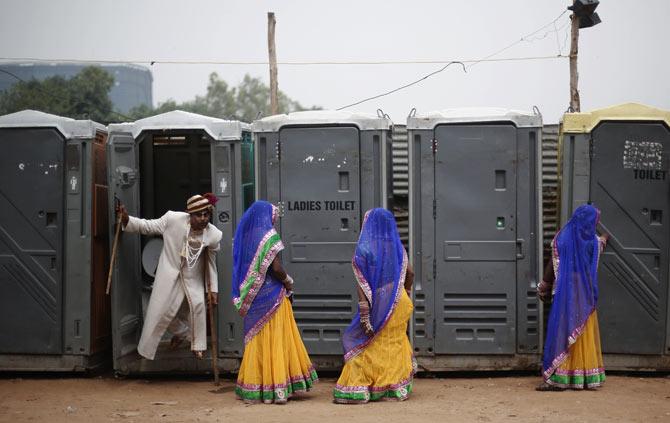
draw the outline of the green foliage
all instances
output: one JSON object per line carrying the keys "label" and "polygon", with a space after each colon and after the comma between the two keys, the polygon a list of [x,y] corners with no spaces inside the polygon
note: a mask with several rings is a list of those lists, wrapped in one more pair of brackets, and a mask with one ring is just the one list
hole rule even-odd
{"label": "green foliage", "polygon": [[[20,81],[4,92],[0,92],[0,115],[31,109],[62,116],[78,119],[90,119],[104,124],[121,121],[134,120],[174,110],[182,110],[213,117],[251,122],[259,116],[266,116],[270,114],[270,89],[260,79],[245,75],[242,82],[236,87],[231,87],[216,73],[210,73],[206,94],[180,104],[171,99],[155,108],[145,105],[134,108],[125,116],[114,112],[109,92],[114,82],[113,76],[99,67],[91,66],[85,68],[75,76],[69,79],[58,76],[50,77],[43,80]],[[291,99],[284,93],[279,91],[279,113],[306,110],[300,103]],[[312,110],[321,108],[312,106]]]}
{"label": "green foliage", "polygon": [[[206,94],[202,96],[196,96],[194,100],[178,104],[173,99],[160,104],[154,109],[144,106],[132,109],[130,114],[133,119],[138,119],[174,110],[183,110],[208,116],[226,119],[235,119],[247,122],[255,120],[259,114],[264,117],[270,114],[270,89],[258,78],[254,78],[247,74],[239,85],[231,88],[217,73],[211,73],[209,79]],[[292,100],[284,93],[279,91],[279,113],[306,110],[299,102]],[[318,107],[312,107],[311,110],[321,109]]]}
{"label": "green foliage", "polygon": [[69,79],[58,76],[50,77],[40,81],[34,79],[27,81],[20,81],[4,92],[0,92],[0,115],[7,114],[27,109],[31,109],[62,116],[78,119],[91,119],[98,122],[105,123],[119,120],[119,116],[114,113],[112,103],[109,97],[109,92],[114,82],[114,77],[100,67],[91,66],[85,68],[75,76]]}
{"label": "green foliage", "polygon": [[103,69],[98,67],[87,67],[74,77],[70,79],[71,93],[71,104],[74,116],[88,116],[89,119],[105,123],[114,120],[118,116],[112,116],[113,106],[109,93],[114,83],[114,77]]}

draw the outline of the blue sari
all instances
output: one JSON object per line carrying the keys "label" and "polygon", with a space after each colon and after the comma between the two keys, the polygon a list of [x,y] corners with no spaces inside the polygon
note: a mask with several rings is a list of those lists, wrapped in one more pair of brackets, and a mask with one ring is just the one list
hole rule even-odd
{"label": "blue sari", "polygon": [[571,218],[555,237],[553,255],[556,278],[554,298],[549,318],[543,360],[543,376],[546,381],[568,356],[568,350],[582,333],[589,317],[595,310],[598,298],[598,289],[597,270],[600,245],[596,232],[596,227],[599,220],[599,210],[590,205],[582,205],[576,209]]}
{"label": "blue sari", "polygon": [[360,309],[356,314],[343,336],[344,358],[347,361],[359,354],[375,337],[383,329],[393,313],[403,290],[408,260],[407,255],[399,237],[395,220],[393,216],[388,210],[378,208],[368,211],[365,215],[359,239],[352,262],[353,271],[358,284],[370,305],[370,319],[374,332],[373,336],[367,336],[360,323]]}
{"label": "blue sari", "polygon": [[234,237],[233,252],[232,301],[238,311],[244,318],[245,345],[259,332],[279,306],[285,295],[285,289],[282,283],[267,270],[279,251],[283,250],[284,246],[279,236],[273,226],[277,216],[277,207],[265,201],[256,201],[247,209],[239,223]]}

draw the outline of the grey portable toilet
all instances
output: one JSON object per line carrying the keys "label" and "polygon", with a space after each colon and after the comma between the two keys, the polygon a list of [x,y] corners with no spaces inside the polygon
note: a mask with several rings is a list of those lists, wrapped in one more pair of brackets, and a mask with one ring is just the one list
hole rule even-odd
{"label": "grey portable toilet", "polygon": [[[323,368],[340,366],[343,352],[341,341],[342,332],[349,324],[357,307],[356,284],[351,265],[364,213],[373,207],[388,207],[391,179],[391,121],[382,116],[336,111],[306,111],[268,117],[254,122],[252,127],[256,149],[257,175],[257,197],[279,205],[281,217],[278,230],[286,247],[282,255],[283,264],[296,283],[293,310],[306,347],[313,359]],[[229,347],[241,352],[243,339],[239,330],[236,340]]]}
{"label": "grey portable toilet", "polygon": [[[230,336],[228,327],[222,323],[223,314],[229,311],[228,301],[232,264],[232,244],[234,227],[254,196],[253,147],[249,125],[241,122],[224,120],[181,111],[173,111],[133,122],[109,125],[108,162],[110,191],[109,204],[110,215],[114,216],[114,195],[125,204],[130,214],[144,218],[158,218],[168,210],[184,211],[187,198],[196,193],[214,192],[219,200],[212,221],[224,233],[217,258],[220,302],[217,313],[218,338],[220,342]],[[112,318],[114,370],[121,374],[152,372],[211,372],[210,351],[204,361],[195,359],[188,346],[171,351],[166,342],[162,342],[153,361],[141,358],[136,352],[143,321],[143,316],[153,281],[151,263],[156,264],[156,255],[161,250],[150,238],[130,233],[123,233],[120,238],[112,287]],[[238,364],[237,360],[219,360],[219,366],[224,370],[233,370]]]}
{"label": "grey portable toilet", "polygon": [[414,295],[415,305],[412,333],[418,364],[429,370],[491,370],[537,368],[540,349],[540,312],[535,293],[537,284],[541,277],[542,250],[541,211],[541,140],[542,120],[539,114],[492,108],[449,109],[448,110],[407,117],[409,148],[410,180],[410,255],[415,271]]}
{"label": "grey portable toilet", "polygon": [[110,302],[104,293],[109,261],[107,222],[107,189],[105,159],[106,127],[88,120],[75,120],[31,110],[26,110],[0,117],[0,146],[3,152],[0,158],[0,370],[83,371],[103,365],[111,344]]}
{"label": "grey portable toilet", "polygon": [[599,294],[597,309],[605,368],[612,369],[670,370],[670,314],[667,307],[670,300],[668,286],[670,235],[668,220],[670,207],[670,112],[634,103],[630,103],[584,113],[566,113],[563,118],[559,141],[561,180],[561,224],[565,223],[577,206],[590,202],[601,211],[598,232],[610,234],[609,242],[600,259],[598,274]]}

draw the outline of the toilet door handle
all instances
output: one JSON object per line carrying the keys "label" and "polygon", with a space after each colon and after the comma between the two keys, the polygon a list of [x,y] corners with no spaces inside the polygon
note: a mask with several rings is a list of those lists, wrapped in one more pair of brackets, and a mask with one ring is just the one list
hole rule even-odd
{"label": "toilet door handle", "polygon": [[520,260],[525,258],[524,245],[525,242],[524,239],[517,239],[516,242],[516,257],[519,261]]}

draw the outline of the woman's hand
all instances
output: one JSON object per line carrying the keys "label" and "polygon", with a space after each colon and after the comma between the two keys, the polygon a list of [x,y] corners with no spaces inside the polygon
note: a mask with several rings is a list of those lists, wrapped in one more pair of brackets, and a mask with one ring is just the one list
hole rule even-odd
{"label": "woman's hand", "polygon": [[366,300],[359,302],[360,319],[360,323],[362,328],[366,335],[370,337],[374,335],[374,330],[370,320],[370,312],[369,305]]}
{"label": "woman's hand", "polygon": [[543,280],[537,287],[537,295],[540,300],[544,303],[547,303],[551,301],[552,291],[552,285],[549,283]]}
{"label": "woman's hand", "polygon": [[607,244],[610,237],[611,236],[607,233],[604,234],[600,236],[602,244],[603,244],[603,249],[605,248]]}
{"label": "woman's hand", "polygon": [[294,282],[291,276],[287,274],[285,279],[281,282],[283,283],[286,290],[290,292],[293,292]]}

